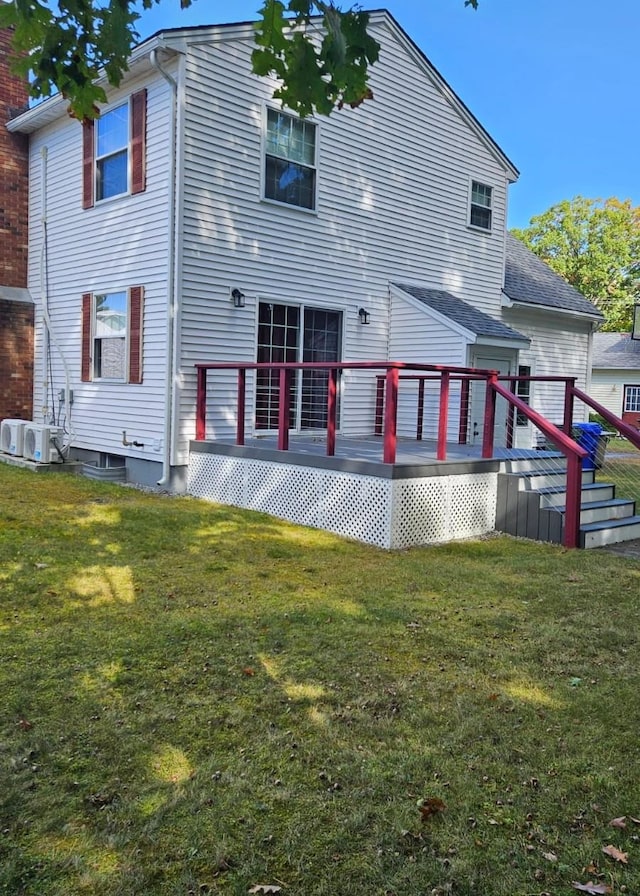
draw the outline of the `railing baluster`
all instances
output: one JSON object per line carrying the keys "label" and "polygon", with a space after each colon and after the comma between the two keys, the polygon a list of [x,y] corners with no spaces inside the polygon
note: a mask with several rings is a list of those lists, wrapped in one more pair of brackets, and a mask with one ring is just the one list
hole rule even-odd
{"label": "railing baluster", "polygon": [[486,385],[486,392],[483,430],[482,459],[488,459],[493,458],[496,403],[496,393],[493,387],[497,382],[498,376],[497,371],[488,375]]}

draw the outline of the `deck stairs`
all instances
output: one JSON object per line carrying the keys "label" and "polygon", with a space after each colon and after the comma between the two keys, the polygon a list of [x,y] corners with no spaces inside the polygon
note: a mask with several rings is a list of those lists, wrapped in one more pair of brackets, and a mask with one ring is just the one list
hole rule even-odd
{"label": "deck stairs", "polygon": [[[566,461],[562,455],[549,451],[540,451],[535,456],[504,460],[498,486],[498,507],[496,528],[507,533],[547,541],[562,543],[566,505]],[[580,548],[593,548],[640,538],[640,520],[634,500],[617,497],[614,483],[596,481],[595,470],[583,470],[580,524]]]}

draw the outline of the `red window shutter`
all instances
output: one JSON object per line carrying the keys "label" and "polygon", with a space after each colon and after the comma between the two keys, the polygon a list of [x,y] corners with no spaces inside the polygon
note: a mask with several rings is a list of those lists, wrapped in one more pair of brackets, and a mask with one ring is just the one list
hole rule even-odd
{"label": "red window shutter", "polygon": [[92,296],[89,292],[82,295],[82,334],[81,371],[81,382],[87,382],[91,381],[91,333],[92,311]]}
{"label": "red window shutter", "polygon": [[82,207],[86,209],[94,205],[94,120],[86,120],[82,126],[82,150],[83,154],[82,171]]}
{"label": "red window shutter", "polygon": [[143,301],[143,286],[130,287],[129,294],[129,369],[128,382],[136,384],[142,383]]}
{"label": "red window shutter", "polygon": [[131,170],[132,174],[131,189],[132,194],[144,192],[146,185],[146,115],[147,93],[144,89],[131,95]]}

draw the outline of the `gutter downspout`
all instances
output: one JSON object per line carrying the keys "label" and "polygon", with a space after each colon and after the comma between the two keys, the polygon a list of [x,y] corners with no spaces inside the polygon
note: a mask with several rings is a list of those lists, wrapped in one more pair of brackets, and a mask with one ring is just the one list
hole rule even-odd
{"label": "gutter downspout", "polygon": [[174,332],[178,309],[176,299],[175,278],[176,222],[175,218],[176,198],[176,160],[177,138],[177,105],[178,83],[174,78],[162,69],[157,57],[157,51],[154,47],[150,54],[150,63],[170,86],[172,94],[172,109],[170,157],[168,217],[169,224],[168,243],[168,286],[166,332],[165,418],[164,424],[163,443],[162,475],[157,484],[162,487],[169,486],[171,475],[171,453],[173,422],[173,386],[175,355],[174,350]]}

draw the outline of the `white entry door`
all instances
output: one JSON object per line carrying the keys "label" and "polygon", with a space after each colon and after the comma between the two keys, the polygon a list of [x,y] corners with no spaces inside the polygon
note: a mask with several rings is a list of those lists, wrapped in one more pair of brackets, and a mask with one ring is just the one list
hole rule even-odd
{"label": "white entry door", "polygon": [[[471,388],[471,394],[469,428],[469,443],[476,445],[482,444],[486,391],[485,381],[473,381]],[[501,356],[488,350],[479,351],[473,355],[472,366],[479,369],[488,370],[496,370],[502,375],[508,375],[515,369],[516,355],[509,357]],[[496,404],[494,439],[494,446],[499,447],[505,446],[506,442],[507,409],[508,405],[505,399],[498,397]]]}

